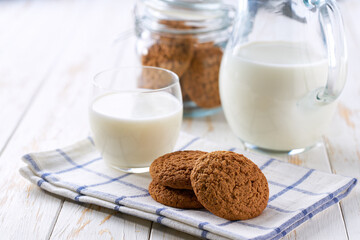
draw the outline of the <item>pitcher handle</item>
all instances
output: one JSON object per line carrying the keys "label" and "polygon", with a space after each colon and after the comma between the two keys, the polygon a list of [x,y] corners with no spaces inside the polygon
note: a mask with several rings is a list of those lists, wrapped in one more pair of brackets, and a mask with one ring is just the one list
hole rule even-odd
{"label": "pitcher handle", "polygon": [[318,3],[319,17],[322,32],[323,32],[327,48],[328,58],[328,78],[326,86],[320,89],[317,95],[317,100],[326,103],[330,103],[338,98],[344,87],[346,79],[347,69],[347,51],[342,18],[339,8],[334,0],[311,0],[314,2]]}

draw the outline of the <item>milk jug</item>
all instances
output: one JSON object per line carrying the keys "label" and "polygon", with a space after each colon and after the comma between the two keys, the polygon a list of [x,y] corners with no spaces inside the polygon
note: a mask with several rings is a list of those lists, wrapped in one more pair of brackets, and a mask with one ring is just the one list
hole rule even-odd
{"label": "milk jug", "polygon": [[221,63],[219,83],[221,101],[225,116],[233,132],[244,142],[247,147],[265,150],[282,151],[293,153],[307,149],[316,144],[329,126],[336,107],[337,100],[344,86],[346,79],[347,56],[342,19],[338,8],[334,0],[241,0],[239,6],[239,11],[232,35],[228,43]]}

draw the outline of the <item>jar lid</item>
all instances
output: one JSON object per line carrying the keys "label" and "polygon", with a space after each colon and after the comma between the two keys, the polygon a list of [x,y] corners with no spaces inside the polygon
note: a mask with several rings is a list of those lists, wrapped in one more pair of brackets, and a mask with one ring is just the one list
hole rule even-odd
{"label": "jar lid", "polygon": [[[137,24],[139,24],[143,27],[152,31],[181,34],[197,34],[220,30],[229,28],[232,24],[235,16],[236,11],[234,5],[226,4],[221,0],[142,0],[138,0],[135,9],[135,16]],[[182,24],[169,24],[169,22],[177,22]]]}

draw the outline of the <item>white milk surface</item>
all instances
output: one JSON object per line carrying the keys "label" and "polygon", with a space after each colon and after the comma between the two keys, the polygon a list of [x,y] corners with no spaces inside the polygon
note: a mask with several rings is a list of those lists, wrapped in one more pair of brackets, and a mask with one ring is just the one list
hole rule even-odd
{"label": "white milk surface", "polygon": [[318,55],[304,44],[285,42],[254,42],[234,50],[225,52],[222,63],[220,74],[220,92],[222,104],[227,121],[234,132],[239,138],[246,142],[263,148],[284,151],[307,147],[316,143],[329,125],[335,108],[335,103],[324,105],[316,103],[314,95],[309,97],[315,90],[326,85],[328,72],[327,59]]}
{"label": "white milk surface", "polygon": [[106,163],[114,167],[124,169],[149,167],[152,161],[158,157],[173,150],[178,137],[182,119],[182,107],[179,101],[175,97],[168,93],[164,92],[153,92],[151,93],[112,93],[101,96],[95,99],[90,107],[90,124],[94,138],[95,144],[100,151]]}

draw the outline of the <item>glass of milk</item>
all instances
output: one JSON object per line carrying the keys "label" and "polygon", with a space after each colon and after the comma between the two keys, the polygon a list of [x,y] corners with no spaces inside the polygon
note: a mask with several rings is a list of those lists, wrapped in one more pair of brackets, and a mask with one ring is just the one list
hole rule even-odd
{"label": "glass of milk", "polygon": [[179,134],[182,120],[182,96],[178,78],[176,74],[170,71],[164,69],[153,67],[125,67],[101,72],[96,75],[92,83],[92,91],[91,100],[89,106],[89,113],[90,125],[96,147],[101,154],[106,164],[122,171],[134,173],[139,173],[148,171],[150,164],[158,157],[173,150]]}
{"label": "glass of milk", "polygon": [[247,147],[263,150],[280,151],[292,153],[298,153],[315,145],[329,126],[336,108],[336,101],[344,86],[346,78],[346,65],[347,57],[341,16],[334,0],[313,1],[309,0],[245,0],[240,2],[238,16],[233,32],[222,59],[219,82],[221,101],[225,116],[233,132],[244,142]]}

